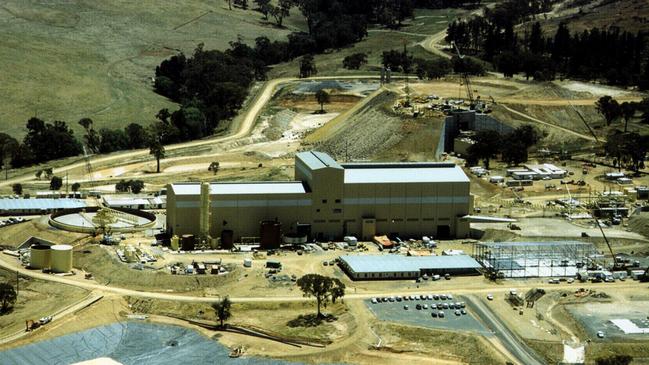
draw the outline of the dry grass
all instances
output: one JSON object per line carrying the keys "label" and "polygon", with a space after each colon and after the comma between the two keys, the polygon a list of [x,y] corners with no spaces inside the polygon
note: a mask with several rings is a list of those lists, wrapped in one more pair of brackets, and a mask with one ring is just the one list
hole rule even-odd
{"label": "dry grass", "polygon": [[27,222],[12,225],[0,228],[0,241],[1,245],[11,247],[16,247],[28,239],[33,236],[48,240],[58,244],[71,244],[88,236],[84,234],[62,231],[48,225],[47,222],[47,216],[41,218],[36,218]]}
{"label": "dry grass", "polygon": [[[89,293],[85,290],[74,287],[21,277],[18,298],[16,303],[12,311],[4,315],[0,315],[0,334],[5,335],[14,333],[25,328],[25,321],[30,319],[37,320],[42,317],[54,314],[58,310],[62,309],[79,301]],[[0,269],[0,282],[8,282],[15,286],[16,282],[16,274],[4,269]]]}
{"label": "dry grass", "polygon": [[151,80],[156,65],[179,50],[190,54],[198,43],[205,42],[205,49],[224,48],[239,35],[246,41],[252,43],[257,36],[265,35],[272,39],[284,39],[290,31],[304,28],[304,20],[295,9],[286,21],[287,29],[279,29],[262,21],[260,14],[251,10],[227,10],[227,3],[198,0],[182,1],[108,1],[42,2],[34,0],[5,0],[0,8],[0,21],[3,25],[0,34],[0,68],[12,71],[3,73],[0,109],[3,131],[19,137],[23,134],[26,120],[31,116],[68,121],[78,134],[82,131],[76,122],[83,117],[91,117],[98,127],[122,127],[131,122],[145,123],[154,119],[155,113],[162,108],[174,108],[174,104],[152,91]]}
{"label": "dry grass", "polygon": [[482,338],[476,335],[400,325],[390,323],[380,322],[375,325],[376,332],[384,341],[384,346],[396,352],[409,352],[421,354],[429,354],[437,358],[459,361],[469,364],[496,364],[505,362],[501,355]]}

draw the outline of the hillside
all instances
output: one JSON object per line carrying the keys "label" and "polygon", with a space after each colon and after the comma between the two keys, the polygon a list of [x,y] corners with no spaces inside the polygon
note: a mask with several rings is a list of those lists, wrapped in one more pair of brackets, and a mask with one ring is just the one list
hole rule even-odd
{"label": "hillside", "polygon": [[572,32],[578,32],[596,27],[601,28],[617,27],[625,31],[635,32],[649,29],[649,3],[645,0],[566,0],[556,5],[552,11],[539,16],[537,20],[540,20],[547,34],[553,34],[556,30],[560,22],[566,22]]}
{"label": "hillside", "polygon": [[0,92],[0,120],[2,131],[21,138],[25,131],[24,126],[27,119],[34,115],[47,120],[65,120],[80,134],[81,128],[76,122],[83,117],[92,117],[98,129],[104,127],[121,127],[133,122],[145,123],[153,119],[158,110],[165,107],[173,108],[174,104],[151,91],[151,80],[155,67],[164,59],[178,51],[189,53],[200,43],[204,43],[206,48],[224,48],[239,36],[251,43],[257,36],[264,35],[272,39],[284,39],[289,32],[305,28],[303,19],[294,8],[290,17],[285,19],[286,28],[280,29],[264,22],[260,14],[251,10],[228,9],[225,1],[190,0],[179,2],[169,0],[151,1],[93,1],[87,0],[47,2],[32,0],[4,0],[0,6],[0,67],[3,71]]}

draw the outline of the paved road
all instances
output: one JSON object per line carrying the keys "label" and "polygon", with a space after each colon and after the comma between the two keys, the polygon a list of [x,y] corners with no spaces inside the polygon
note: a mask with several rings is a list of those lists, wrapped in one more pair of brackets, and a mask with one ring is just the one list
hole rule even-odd
{"label": "paved road", "polygon": [[541,365],[546,363],[538,359],[538,355],[517,337],[494,313],[477,298],[468,294],[466,297],[468,305],[474,309],[474,313],[491,329],[513,356],[515,356],[520,364],[529,365]]}

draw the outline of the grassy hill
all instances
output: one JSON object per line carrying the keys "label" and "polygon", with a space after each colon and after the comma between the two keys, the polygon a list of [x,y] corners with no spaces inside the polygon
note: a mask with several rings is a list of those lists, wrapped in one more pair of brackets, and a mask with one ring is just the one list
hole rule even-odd
{"label": "grassy hill", "polygon": [[105,1],[83,0],[47,2],[32,0],[3,0],[0,4],[0,80],[0,130],[16,137],[22,137],[26,120],[34,115],[47,120],[55,119],[68,121],[79,134],[82,128],[76,122],[83,117],[93,118],[97,128],[107,127],[118,128],[133,122],[146,123],[154,118],[155,112],[164,107],[174,108],[174,104],[153,92],[151,86],[155,67],[164,59],[180,50],[190,54],[197,44],[203,42],[207,49],[224,48],[239,35],[250,44],[258,35],[265,35],[271,39],[283,39],[292,31],[306,28],[304,20],[295,8],[285,21],[286,29],[279,29],[263,21],[260,14],[251,10],[228,10],[226,1],[194,0],[177,1],[169,0],[144,0],[140,1],[118,0]]}
{"label": "grassy hill", "polygon": [[541,20],[544,30],[550,34],[554,34],[560,22],[566,22],[572,32],[580,32],[586,29],[597,27],[601,29],[606,29],[610,27],[618,27],[623,30],[635,32],[649,29],[649,2],[644,0],[566,0],[555,6],[551,12],[539,16],[537,20]]}

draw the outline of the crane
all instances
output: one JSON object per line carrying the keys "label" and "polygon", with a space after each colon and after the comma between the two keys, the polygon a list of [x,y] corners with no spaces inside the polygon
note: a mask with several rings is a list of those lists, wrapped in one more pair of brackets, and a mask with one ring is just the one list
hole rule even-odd
{"label": "crane", "polygon": [[610,252],[613,257],[614,262],[613,266],[613,270],[620,270],[624,269],[624,267],[622,263],[618,261],[618,260],[612,249],[612,247],[603,230],[601,223],[597,220],[596,219],[596,224],[599,228],[606,243]]}
{"label": "crane", "polygon": [[[467,93],[467,96],[469,99],[471,107],[472,109],[474,106],[474,101],[473,94],[470,81],[469,76],[467,71],[463,71],[461,74],[462,80],[465,85]],[[455,41],[452,41],[452,45],[453,45],[455,49],[459,59],[464,59],[464,55],[462,55]]]}

